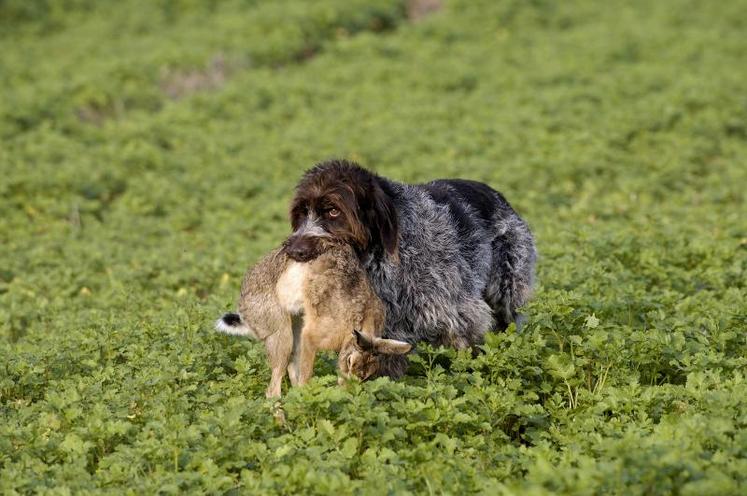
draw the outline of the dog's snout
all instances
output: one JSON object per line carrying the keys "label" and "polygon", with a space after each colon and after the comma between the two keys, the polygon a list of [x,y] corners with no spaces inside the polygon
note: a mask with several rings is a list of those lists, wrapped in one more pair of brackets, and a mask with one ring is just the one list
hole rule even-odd
{"label": "dog's snout", "polygon": [[285,248],[287,254],[293,259],[300,262],[304,262],[312,259],[314,251],[313,243],[307,237],[296,237],[289,240]]}
{"label": "dog's snout", "polygon": [[307,251],[301,247],[296,244],[291,244],[293,245],[288,246],[287,250],[286,250],[289,256],[294,259],[300,261],[307,257]]}

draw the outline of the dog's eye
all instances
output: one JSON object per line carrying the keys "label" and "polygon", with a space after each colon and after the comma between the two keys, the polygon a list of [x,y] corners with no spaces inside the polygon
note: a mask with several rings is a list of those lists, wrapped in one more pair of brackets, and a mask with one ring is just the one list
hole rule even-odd
{"label": "dog's eye", "polygon": [[331,218],[335,218],[339,216],[340,215],[340,211],[339,210],[335,208],[332,208],[326,211],[327,216]]}

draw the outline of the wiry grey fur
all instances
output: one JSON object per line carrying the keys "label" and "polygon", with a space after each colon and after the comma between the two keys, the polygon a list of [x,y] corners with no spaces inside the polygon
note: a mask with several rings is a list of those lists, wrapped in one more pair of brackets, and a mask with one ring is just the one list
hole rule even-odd
{"label": "wiry grey fur", "polygon": [[[328,161],[308,171],[301,184],[309,184],[309,178],[318,175],[331,175],[338,181],[345,177],[359,178],[380,188],[393,205],[398,232],[398,244],[395,256],[389,255],[381,244],[372,243],[359,254],[376,292],[385,303],[387,314],[384,336],[413,344],[423,341],[431,344],[464,348],[482,343],[486,332],[493,329],[503,330],[518,318],[518,309],[527,302],[532,293],[536,250],[533,237],[528,226],[512,208],[501,194],[482,183],[462,180],[439,180],[424,184],[409,185],[383,178],[347,161]],[[392,375],[400,375],[404,369],[401,356],[383,358],[391,363],[383,365]]]}

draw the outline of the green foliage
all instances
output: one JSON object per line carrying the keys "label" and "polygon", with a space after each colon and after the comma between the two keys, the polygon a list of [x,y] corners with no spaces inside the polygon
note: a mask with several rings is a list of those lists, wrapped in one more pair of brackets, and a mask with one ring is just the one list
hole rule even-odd
{"label": "green foliage", "polygon": [[[337,0],[122,2],[0,0],[0,175],[0,493],[175,493],[409,494],[743,494],[747,475],[747,161],[746,2],[628,1],[611,6],[595,2],[449,1],[435,14],[411,23],[405,1]],[[454,175],[486,181],[503,192],[535,230],[539,247],[538,288],[522,329],[489,335],[481,355],[420,347],[406,378],[336,386],[333,361],[320,359],[311,385],[293,390],[277,404],[263,398],[269,375],[261,344],[214,334],[211,322],[234,302],[244,268],[289,233],[285,214],[294,183],[305,168],[330,155],[352,158],[396,179],[413,182]]]}

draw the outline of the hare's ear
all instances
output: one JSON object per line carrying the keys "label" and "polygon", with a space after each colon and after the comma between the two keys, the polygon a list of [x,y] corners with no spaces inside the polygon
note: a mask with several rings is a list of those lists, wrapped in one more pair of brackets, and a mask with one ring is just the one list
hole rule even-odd
{"label": "hare's ear", "polygon": [[374,343],[371,337],[370,337],[358,330],[354,330],[353,335],[355,339],[355,344],[356,348],[360,351],[374,353]]}
{"label": "hare's ear", "polygon": [[353,334],[355,338],[355,345],[358,350],[374,354],[387,354],[391,355],[406,354],[412,349],[412,345],[406,342],[397,340],[373,337],[354,329]]}
{"label": "hare's ear", "polygon": [[399,355],[408,353],[412,349],[412,345],[406,342],[392,339],[374,338],[373,340],[374,352],[380,354]]}

